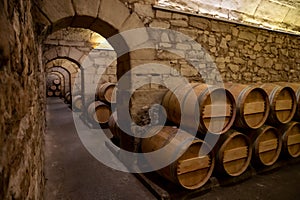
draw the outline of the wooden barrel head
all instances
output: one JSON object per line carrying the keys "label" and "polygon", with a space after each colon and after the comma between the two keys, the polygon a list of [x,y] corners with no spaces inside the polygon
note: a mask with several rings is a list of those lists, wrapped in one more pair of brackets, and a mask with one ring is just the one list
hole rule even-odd
{"label": "wooden barrel head", "polygon": [[52,97],[54,95],[53,91],[47,91],[47,95],[50,97]]}
{"label": "wooden barrel head", "polygon": [[217,158],[219,167],[222,169],[221,171],[226,174],[230,176],[238,176],[242,174],[247,168],[249,165],[252,153],[252,148],[250,144],[250,142],[247,136],[241,133],[233,131],[232,133],[230,130],[230,134],[226,135],[227,139],[222,143],[217,153]]}
{"label": "wooden barrel head", "polygon": [[255,129],[261,127],[266,121],[269,114],[269,109],[270,111],[268,97],[264,90],[260,89],[262,88],[257,88],[253,87],[255,88],[250,88],[249,87],[247,92],[241,94],[241,98],[239,99],[240,105],[240,110],[241,114],[240,114],[244,119],[246,126],[250,128]]}
{"label": "wooden barrel head", "polygon": [[277,116],[278,120],[283,123],[287,123],[291,121],[295,113],[296,109],[295,95],[293,90],[289,87],[285,87],[281,90],[279,91],[276,99],[274,99],[276,116]]}
{"label": "wooden barrel head", "polygon": [[254,164],[258,163],[257,164],[265,166],[270,166],[274,164],[278,159],[282,148],[282,142],[281,135],[276,128],[269,126],[264,126],[255,133],[253,145],[253,155],[252,160]]}
{"label": "wooden barrel head", "polygon": [[101,85],[98,90],[98,94],[97,94],[100,100],[108,103],[113,103],[111,102],[115,100],[111,99],[113,98],[113,93],[116,86],[114,83],[105,83]]}
{"label": "wooden barrel head", "polygon": [[57,89],[57,86],[53,85],[51,85],[50,88],[53,92],[54,91]]}
{"label": "wooden barrel head", "polygon": [[110,115],[111,115],[111,110],[108,106],[104,105],[101,105],[95,108],[95,113],[93,117],[94,117],[95,121],[99,122],[101,124],[108,123]]}
{"label": "wooden barrel head", "polygon": [[75,109],[82,110],[83,106],[82,97],[79,95],[78,95],[74,97],[73,100],[73,105]]}
{"label": "wooden barrel head", "polygon": [[[209,179],[213,171],[215,161],[213,154],[209,151],[210,149],[208,145],[203,141],[197,138],[195,138],[185,152],[180,149],[178,149],[182,142],[186,141],[190,141],[194,138],[190,134],[184,131],[179,131],[179,129],[174,127],[168,126],[162,127],[152,127],[149,131],[152,137],[144,138],[142,141],[141,146],[142,152],[147,153],[158,150],[162,148],[166,145],[171,145],[172,151],[164,151],[160,158],[167,157],[173,157],[181,152],[182,154],[176,161],[165,167],[157,171],[159,174],[169,180],[174,182],[187,189],[195,189],[199,188],[205,184]],[[148,160],[149,163],[155,162],[159,162],[161,160]],[[177,137],[175,140],[175,134]],[[207,155],[206,152],[210,152]]]}
{"label": "wooden barrel head", "polygon": [[295,158],[300,156],[300,123],[298,122],[291,122],[282,129],[281,129],[283,136],[283,145],[285,153],[291,157]]}
{"label": "wooden barrel head", "polygon": [[233,97],[226,89],[220,88],[214,88],[210,90],[207,90],[207,94],[202,97],[202,102],[200,99],[200,123],[203,123],[204,129],[211,133],[222,134],[228,131],[231,127],[235,119],[236,111],[236,106],[235,101]]}
{"label": "wooden barrel head", "polygon": [[195,189],[199,188],[205,184],[207,182],[211,175],[214,167],[214,157],[210,154],[201,155],[200,150],[201,148],[205,148],[204,152],[209,152],[209,148],[206,143],[205,143],[201,140],[195,140],[193,143],[182,156],[178,159],[177,164],[177,177],[178,181],[184,188],[189,189]]}

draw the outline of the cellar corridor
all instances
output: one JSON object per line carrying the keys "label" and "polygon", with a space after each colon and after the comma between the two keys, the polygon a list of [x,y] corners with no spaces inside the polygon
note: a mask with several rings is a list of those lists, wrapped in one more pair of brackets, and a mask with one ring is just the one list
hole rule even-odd
{"label": "cellar corridor", "polygon": [[47,127],[45,137],[45,170],[46,186],[44,200],[65,199],[80,200],[84,199],[93,200],[122,199],[141,199],[148,200],[155,199],[151,193],[137,180],[133,174],[117,171],[105,166],[91,156],[82,144],[76,132],[71,111],[65,103],[59,98],[47,98]]}

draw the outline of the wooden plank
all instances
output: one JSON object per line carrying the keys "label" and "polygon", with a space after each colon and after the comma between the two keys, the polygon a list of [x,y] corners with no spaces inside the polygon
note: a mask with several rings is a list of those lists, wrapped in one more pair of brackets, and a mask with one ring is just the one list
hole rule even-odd
{"label": "wooden plank", "polygon": [[291,110],[292,108],[292,100],[277,100],[276,102],[275,109],[276,111],[285,110]]}
{"label": "wooden plank", "polygon": [[210,164],[210,158],[207,156],[203,156],[205,157],[196,157],[180,161],[179,162],[177,173],[179,175],[190,172],[206,168],[208,168]]}
{"label": "wooden plank", "polygon": [[245,158],[248,156],[248,147],[246,146],[242,147],[237,148],[224,151],[224,156],[223,161],[224,163],[229,162],[240,159]]}
{"label": "wooden plank", "polygon": [[259,153],[261,153],[277,149],[278,145],[278,139],[273,139],[265,141],[259,143]]}
{"label": "wooden plank", "polygon": [[300,144],[300,134],[296,134],[294,135],[288,136],[288,142],[287,140],[288,145],[291,145]]}
{"label": "wooden plank", "polygon": [[257,113],[261,113],[265,112],[265,102],[252,102],[250,103],[245,103],[244,108],[244,115],[248,115]]}
{"label": "wooden plank", "polygon": [[203,114],[203,118],[209,118],[220,117],[231,116],[231,112],[232,106],[229,104],[219,104],[217,105],[206,105],[204,108]]}

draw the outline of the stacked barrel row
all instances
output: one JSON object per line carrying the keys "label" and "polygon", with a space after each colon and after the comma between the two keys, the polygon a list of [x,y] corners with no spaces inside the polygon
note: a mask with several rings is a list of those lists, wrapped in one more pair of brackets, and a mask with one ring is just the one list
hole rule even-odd
{"label": "stacked barrel row", "polygon": [[61,94],[61,83],[59,79],[54,79],[54,80],[50,82],[52,83],[47,83],[47,96],[50,97],[59,97]]}
{"label": "stacked barrel row", "polygon": [[104,127],[108,126],[108,122],[109,118],[111,115],[111,110],[112,96],[115,85],[114,83],[103,83],[105,84],[101,84],[97,89],[96,96],[97,97],[88,99],[83,104],[83,100],[81,96],[79,95],[74,96],[73,101],[72,99],[73,110],[76,111],[81,111],[85,112],[85,115],[88,122],[94,125],[98,125],[99,124],[103,127]]}
{"label": "stacked barrel row", "polygon": [[[225,84],[225,89],[217,86],[211,86],[204,84],[192,84],[189,86],[178,86],[175,90],[167,92],[162,101],[162,104],[166,110],[168,120],[183,129],[166,126],[159,130],[149,130],[152,136],[154,131],[155,135],[149,138],[143,139],[141,146],[142,151],[146,153],[157,150],[169,143],[173,144],[173,152],[165,152],[166,155],[174,155],[175,152],[179,153],[180,146],[190,138],[195,125],[198,132],[197,136],[183,154],[172,164],[158,171],[159,174],[172,181],[178,183],[183,187],[189,189],[196,189],[204,185],[211,175],[213,171],[218,176],[229,176],[233,177],[238,176],[245,172],[250,164],[256,168],[271,166],[277,161],[281,153],[286,156],[294,158],[300,156],[300,133],[299,114],[299,101],[300,85],[285,83],[278,83],[274,84],[251,85],[229,84]],[[213,151],[198,152],[201,146],[211,147]],[[182,136],[181,141],[173,141],[178,130]],[[204,143],[204,138],[211,143],[211,144]],[[215,145],[212,141],[217,141]]]}

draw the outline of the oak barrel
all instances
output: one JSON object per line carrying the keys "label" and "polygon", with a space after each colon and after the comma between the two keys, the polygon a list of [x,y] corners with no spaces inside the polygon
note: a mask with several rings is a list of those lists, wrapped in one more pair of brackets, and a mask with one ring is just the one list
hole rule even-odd
{"label": "oak barrel", "polygon": [[53,82],[53,84],[58,85],[62,82],[58,79],[54,79]]}
{"label": "oak barrel", "polygon": [[100,101],[94,101],[96,102],[92,102],[88,107],[88,117],[91,123],[99,123],[99,124],[104,126],[108,124],[109,119],[112,112],[111,111],[111,107],[106,104]]}
{"label": "oak barrel", "polygon": [[49,97],[53,97],[54,93],[53,91],[47,91],[47,96]]}
{"label": "oak barrel", "polygon": [[55,85],[51,85],[50,88],[50,90],[55,91],[57,90],[57,86]]}
{"label": "oak barrel", "polygon": [[58,97],[61,95],[61,92],[59,91],[55,91],[54,94],[57,98]]}
{"label": "oak barrel", "polygon": [[72,97],[70,92],[67,92],[65,96],[65,99],[66,103],[70,104],[71,102]]}
{"label": "oak barrel", "polygon": [[[163,98],[162,103],[167,112],[167,118],[171,121],[178,125],[189,128],[194,126],[195,119],[199,116],[199,123],[198,130],[202,133],[206,133],[208,132],[216,134],[222,134],[230,129],[234,121],[236,113],[236,106],[235,101],[233,97],[226,89],[216,86],[209,85],[200,83],[193,84],[180,86],[175,89],[174,92],[168,91]],[[182,118],[181,109],[185,115],[188,119],[186,123],[181,124],[181,116]],[[196,104],[192,98],[193,91],[196,96],[198,101]],[[199,106],[199,113],[195,111],[195,107],[191,105],[195,105]],[[179,106],[182,105],[182,108]]]}
{"label": "oak barrel", "polygon": [[300,121],[300,83],[283,82],[282,82],[277,82],[279,83],[275,83],[280,85],[283,86],[287,86],[291,87],[294,91],[296,96],[297,105],[297,109],[294,117],[297,121]]}
{"label": "oak barrel", "polygon": [[78,111],[82,110],[83,106],[82,98],[81,95],[76,95],[73,99],[72,105],[74,110],[77,110]]}
{"label": "oak barrel", "polygon": [[116,112],[115,112],[113,113],[112,113],[110,117],[108,122],[108,126],[112,134],[115,138],[120,139],[120,135],[121,135],[123,131],[120,129],[117,121],[118,121]]}
{"label": "oak barrel", "polygon": [[253,130],[249,135],[251,141],[253,146],[253,152],[251,162],[254,166],[270,166],[274,164],[278,159],[281,151],[282,149],[282,140],[280,132],[275,128],[271,126],[265,125],[257,130]]}
{"label": "oak barrel", "polygon": [[291,121],[295,114],[297,105],[296,102],[296,98],[295,93],[291,87],[287,87],[287,86],[283,87],[275,84],[269,83],[268,83],[261,85],[262,90],[263,89],[268,93],[270,104],[270,112],[269,116],[267,120],[268,123],[277,127],[278,126],[282,124],[285,124]]}
{"label": "oak barrel", "polygon": [[231,83],[225,83],[224,85],[226,89],[228,89],[235,99],[237,108],[235,121],[233,126],[240,128],[252,129],[256,129],[262,126],[266,121],[268,117],[270,109],[269,105],[269,101],[267,93],[262,89],[258,87],[254,86]]}
{"label": "oak barrel", "polygon": [[100,86],[97,91],[97,95],[99,99],[100,100],[104,102],[111,103],[112,103],[113,99],[112,100],[113,94],[113,92],[116,86],[116,84],[112,83],[105,83],[101,85]]}
{"label": "oak barrel", "polygon": [[292,122],[289,123],[281,127],[280,131],[282,135],[283,145],[283,152],[290,157],[295,158],[300,156],[300,123],[292,121]]}
{"label": "oak barrel", "polygon": [[231,130],[224,134],[221,135],[217,143],[214,148],[214,150],[216,157],[216,164],[215,168],[218,175],[232,176],[233,177],[238,176],[245,172],[249,165],[251,160],[252,152],[252,146],[249,137],[235,130]]}
{"label": "oak barrel", "polygon": [[[209,152],[209,146],[203,141],[197,138],[193,138],[190,134],[186,132],[170,126],[165,126],[160,130],[156,128],[152,128],[148,131],[151,135],[156,134],[153,136],[148,138],[144,138],[141,143],[142,152],[147,153],[158,150],[165,146],[167,144],[172,145],[172,149],[175,151],[164,151],[160,158],[168,157],[176,155],[180,156],[176,161],[165,167],[157,171],[160,175],[173,182],[178,184],[183,187],[187,189],[196,189],[201,187],[208,181],[211,176],[214,167],[215,161],[212,152],[208,154],[203,153],[203,156],[200,151],[200,148],[203,147],[204,151]],[[179,145],[187,140],[192,141],[191,145],[187,149],[185,152],[181,152],[182,155],[178,154],[181,150]],[[180,137],[175,139],[176,132],[179,131]],[[152,160],[148,160],[149,163],[156,162]]]}

